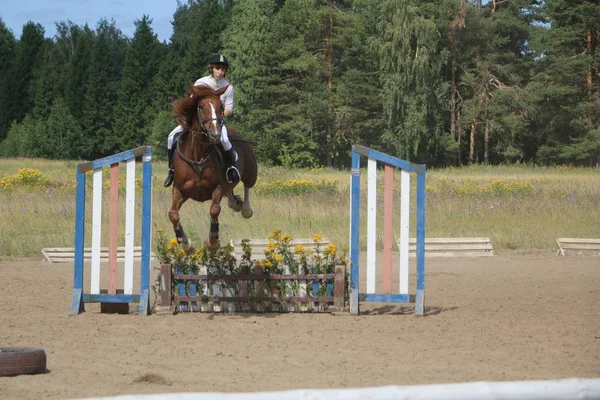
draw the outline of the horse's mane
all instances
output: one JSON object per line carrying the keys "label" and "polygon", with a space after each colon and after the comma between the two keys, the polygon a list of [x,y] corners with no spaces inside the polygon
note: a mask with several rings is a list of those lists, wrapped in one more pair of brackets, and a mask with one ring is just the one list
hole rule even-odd
{"label": "horse's mane", "polygon": [[194,84],[190,84],[190,88],[187,93],[187,96],[172,103],[173,109],[173,113],[177,118],[178,123],[185,129],[191,126],[196,111],[197,103],[201,97],[216,96],[215,91],[210,87],[203,85],[195,86]]}

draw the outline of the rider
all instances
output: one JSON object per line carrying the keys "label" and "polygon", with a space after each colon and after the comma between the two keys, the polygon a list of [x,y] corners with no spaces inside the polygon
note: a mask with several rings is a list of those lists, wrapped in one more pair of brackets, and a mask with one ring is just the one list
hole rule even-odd
{"label": "rider", "polygon": [[[234,88],[225,78],[229,65],[228,59],[223,55],[219,55],[212,56],[209,61],[208,68],[210,75],[200,78],[195,82],[195,86],[205,85],[217,90],[228,85],[227,89],[220,97],[224,110],[223,116],[228,118],[232,113]],[[238,156],[229,140],[225,124],[223,124],[221,131],[221,143],[224,151],[225,179],[230,183],[239,182],[240,178],[240,174],[237,166]],[[173,157],[176,147],[175,143],[178,136],[184,129],[179,125],[169,133],[167,144],[169,168],[167,177],[164,183],[165,188],[169,186],[173,183],[174,171]]]}

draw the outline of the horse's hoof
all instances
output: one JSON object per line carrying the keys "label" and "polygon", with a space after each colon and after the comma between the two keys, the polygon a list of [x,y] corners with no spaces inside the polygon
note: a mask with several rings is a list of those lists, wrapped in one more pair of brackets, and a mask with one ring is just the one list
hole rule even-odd
{"label": "horse's hoof", "polygon": [[248,219],[252,217],[253,215],[253,210],[251,209],[243,209],[242,212],[242,216],[246,219]]}
{"label": "horse's hoof", "polygon": [[183,243],[181,243],[181,246],[185,253],[188,255],[192,254],[194,251],[195,250],[191,241],[186,241]]}
{"label": "horse's hoof", "polygon": [[218,240],[213,240],[215,241],[209,240],[208,239],[205,243],[206,246],[209,251],[213,252],[217,251],[220,247],[220,241]]}

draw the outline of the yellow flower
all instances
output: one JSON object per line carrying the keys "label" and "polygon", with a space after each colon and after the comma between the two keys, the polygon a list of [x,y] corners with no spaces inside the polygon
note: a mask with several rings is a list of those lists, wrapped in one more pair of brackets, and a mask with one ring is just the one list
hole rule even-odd
{"label": "yellow flower", "polygon": [[281,230],[279,229],[275,229],[271,234],[269,237],[269,239],[274,240],[278,240],[280,236],[281,232]]}
{"label": "yellow flower", "polygon": [[320,234],[314,234],[313,239],[313,241],[318,242],[316,243],[321,242],[322,238],[322,235]]}
{"label": "yellow flower", "polygon": [[180,257],[184,257],[185,255],[185,251],[183,250],[179,250],[177,254]]}
{"label": "yellow flower", "polygon": [[275,254],[273,257],[276,262],[280,262],[282,260],[282,256],[279,254]]}
{"label": "yellow flower", "polygon": [[296,245],[294,251],[297,254],[302,254],[304,251],[304,246],[302,245]]}
{"label": "yellow flower", "polygon": [[178,247],[178,243],[176,238],[171,238],[173,239],[170,239],[167,245],[166,251],[169,252],[171,252],[177,245]]}
{"label": "yellow flower", "polygon": [[279,240],[282,242],[286,243],[292,241],[292,236],[289,235],[289,234],[285,234],[281,236]]}
{"label": "yellow flower", "polygon": [[273,265],[272,264],[270,260],[264,260],[263,264],[264,266],[264,268],[269,268]]}
{"label": "yellow flower", "polygon": [[325,250],[326,255],[327,254],[331,254],[333,256],[337,255],[336,254],[336,248],[335,244],[332,243],[331,242]]}

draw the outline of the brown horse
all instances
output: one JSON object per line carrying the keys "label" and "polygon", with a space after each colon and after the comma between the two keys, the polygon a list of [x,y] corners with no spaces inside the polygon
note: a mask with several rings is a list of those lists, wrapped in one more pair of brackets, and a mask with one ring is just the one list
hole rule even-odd
{"label": "brown horse", "polygon": [[210,214],[211,220],[208,247],[214,250],[220,246],[218,218],[221,210],[221,201],[224,196],[228,196],[228,206],[246,218],[253,216],[249,198],[249,189],[255,185],[257,178],[257,165],[255,153],[250,143],[243,138],[234,128],[227,126],[228,136],[239,156],[239,169],[244,189],[244,200],[234,194],[233,190],[237,183],[228,183],[223,176],[223,158],[219,144],[221,139],[221,128],[224,122],[220,96],[228,87],[224,87],[216,91],[206,86],[192,86],[188,96],[173,103],[174,113],[183,129],[174,158],[174,178],[172,194],[172,204],[168,214],[173,226],[178,241],[187,253],[193,252],[193,246],[187,237],[180,222],[179,210],[188,199],[203,202],[211,199]]}

